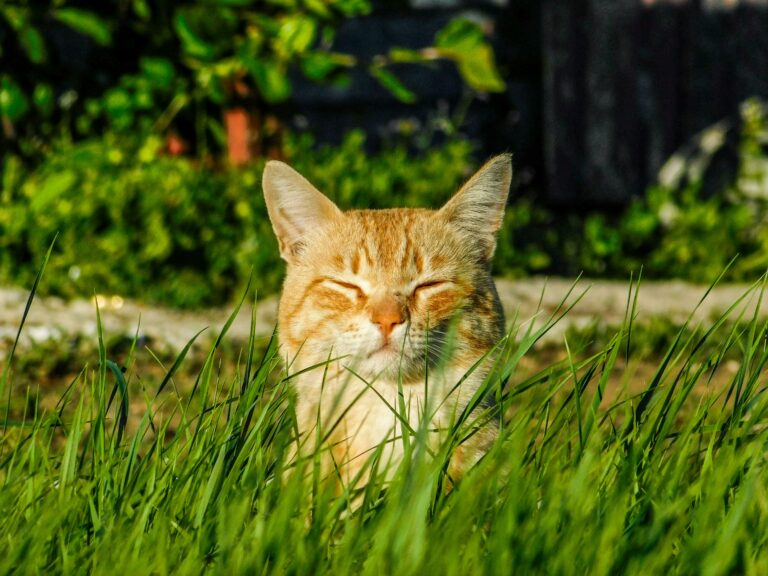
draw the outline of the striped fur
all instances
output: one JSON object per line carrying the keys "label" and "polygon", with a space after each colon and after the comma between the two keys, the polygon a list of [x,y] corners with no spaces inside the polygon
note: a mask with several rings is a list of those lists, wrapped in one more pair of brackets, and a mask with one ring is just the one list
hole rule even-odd
{"label": "striped fur", "polygon": [[[314,450],[317,438],[321,439],[328,470],[340,470],[343,482],[351,481],[374,450],[381,446],[381,465],[394,467],[402,458],[402,423],[392,411],[399,411],[398,387],[403,388],[408,426],[417,430],[427,419],[436,441],[477,389],[488,369],[483,365],[456,387],[467,371],[501,339],[504,328],[503,314],[490,272],[496,233],[501,225],[511,177],[510,156],[504,155],[492,159],[440,210],[412,209],[356,210],[343,212],[295,171],[281,162],[269,162],[264,172],[263,187],[270,217],[288,268],[279,307],[279,339],[289,372],[296,373],[297,415],[302,451]],[[496,432],[490,424],[465,443],[452,459],[452,475],[459,476],[483,454]]]}

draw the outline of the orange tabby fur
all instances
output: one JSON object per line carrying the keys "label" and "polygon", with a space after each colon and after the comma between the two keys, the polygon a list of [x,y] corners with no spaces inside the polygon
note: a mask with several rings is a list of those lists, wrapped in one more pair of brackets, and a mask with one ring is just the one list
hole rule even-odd
{"label": "orange tabby fur", "polygon": [[[456,387],[468,371],[503,335],[504,317],[490,272],[496,233],[501,225],[511,177],[510,156],[504,154],[489,161],[441,210],[413,209],[357,210],[343,212],[286,164],[272,161],[264,168],[263,185],[267,208],[288,268],[279,307],[279,339],[289,372],[295,375],[300,453],[309,453],[321,447],[326,471],[339,470],[342,482],[351,482],[378,447],[381,465],[391,471],[403,457],[403,425],[394,412],[399,412],[398,386],[403,390],[408,425],[416,431],[427,418],[436,441],[466,405],[489,370],[487,361]],[[450,469],[454,479],[474,464],[497,434],[490,423],[464,443],[453,456]]]}

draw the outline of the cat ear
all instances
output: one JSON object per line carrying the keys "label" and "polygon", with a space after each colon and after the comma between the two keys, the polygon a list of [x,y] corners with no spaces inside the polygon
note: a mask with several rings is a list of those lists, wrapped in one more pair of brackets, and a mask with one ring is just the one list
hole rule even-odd
{"label": "cat ear", "polygon": [[493,158],[475,173],[472,177],[446,204],[438,213],[451,223],[465,231],[471,239],[477,243],[484,256],[490,260],[496,247],[496,234],[501,227],[512,175],[511,154],[503,154]]}
{"label": "cat ear", "polygon": [[340,211],[335,204],[320,192],[299,173],[286,164],[278,161],[268,161],[263,173],[262,185],[268,213],[274,230],[277,237],[282,258],[288,262],[293,262],[302,246],[302,240],[307,233],[320,225],[341,215]]}

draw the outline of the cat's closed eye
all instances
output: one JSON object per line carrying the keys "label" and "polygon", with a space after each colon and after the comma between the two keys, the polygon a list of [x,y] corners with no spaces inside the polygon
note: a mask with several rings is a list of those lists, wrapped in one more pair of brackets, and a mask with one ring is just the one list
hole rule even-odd
{"label": "cat's closed eye", "polygon": [[324,278],[322,283],[326,286],[341,292],[346,295],[352,295],[357,298],[365,298],[365,293],[361,287],[353,283],[332,278]]}
{"label": "cat's closed eye", "polygon": [[450,284],[450,282],[445,280],[432,280],[430,281],[424,282],[417,285],[414,289],[414,294],[417,295],[422,294],[426,294],[441,288],[447,288]]}

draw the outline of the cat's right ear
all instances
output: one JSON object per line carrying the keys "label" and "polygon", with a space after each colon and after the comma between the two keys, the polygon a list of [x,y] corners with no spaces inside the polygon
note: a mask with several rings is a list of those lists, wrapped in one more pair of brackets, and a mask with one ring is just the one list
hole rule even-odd
{"label": "cat's right ear", "polygon": [[478,247],[483,257],[488,260],[492,258],[496,244],[496,235],[503,223],[504,213],[512,176],[511,154],[501,154],[487,162],[443,207],[439,212],[443,217],[466,233],[466,237]]}
{"label": "cat's right ear", "polygon": [[340,216],[341,212],[334,203],[320,192],[300,174],[285,163],[277,161],[268,161],[264,170],[262,184],[268,213],[274,230],[277,237],[282,258],[288,262],[293,262],[301,249],[305,235],[310,231],[327,222]]}

